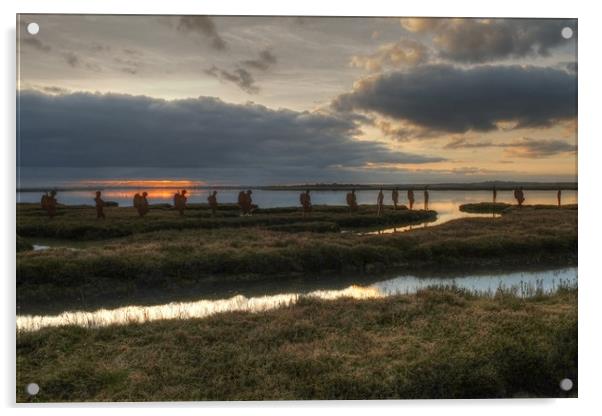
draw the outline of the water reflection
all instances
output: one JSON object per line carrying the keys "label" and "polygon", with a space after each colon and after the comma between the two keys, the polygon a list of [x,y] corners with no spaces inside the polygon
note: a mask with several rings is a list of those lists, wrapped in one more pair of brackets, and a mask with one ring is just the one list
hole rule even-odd
{"label": "water reflection", "polygon": [[498,288],[515,291],[518,296],[530,296],[536,293],[552,293],[560,286],[577,286],[577,269],[573,267],[550,271],[521,272],[481,276],[475,275],[454,278],[436,277],[424,278],[413,276],[402,276],[374,283],[368,286],[353,285],[341,290],[315,290],[305,294],[301,292],[288,293],[265,296],[247,297],[238,295],[225,299],[210,300],[206,299],[190,302],[177,302],[153,306],[128,306],[109,310],[105,309],[89,312],[78,311],[62,313],[54,316],[28,315],[17,316],[17,331],[35,331],[45,327],[72,325],[84,327],[98,327],[148,322],[167,319],[185,319],[206,317],[218,313],[238,311],[260,312],[296,303],[300,297],[304,296],[330,300],[345,297],[360,299],[376,298],[398,294],[409,294],[430,286],[451,285],[483,294],[494,294]]}

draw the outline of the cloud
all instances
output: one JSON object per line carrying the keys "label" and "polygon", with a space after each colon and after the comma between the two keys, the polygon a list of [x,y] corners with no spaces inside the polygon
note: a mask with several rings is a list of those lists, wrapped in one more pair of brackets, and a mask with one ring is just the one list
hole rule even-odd
{"label": "cloud", "polygon": [[504,152],[510,157],[531,158],[543,158],[568,153],[573,153],[577,151],[577,146],[562,140],[553,139],[549,140],[535,139],[524,137],[524,138],[508,142],[497,143],[489,141],[471,141],[464,138],[456,138],[449,142],[445,147],[447,149],[466,149],[489,148],[493,147],[504,148]]}
{"label": "cloud", "polygon": [[[142,66],[142,62],[136,59],[122,58],[118,56],[113,58],[113,61],[117,64],[120,71],[133,75],[138,74]],[[126,52],[126,56],[131,56],[131,55]]]}
{"label": "cloud", "polygon": [[255,84],[255,80],[250,72],[242,68],[237,68],[231,72],[217,67],[215,65],[203,72],[220,80],[233,83],[246,92],[250,94],[255,94],[259,92],[259,88]]}
{"label": "cloud", "polygon": [[22,44],[31,47],[40,51],[48,53],[52,50],[51,46],[46,44],[42,42],[37,38],[30,37],[24,39],[20,41],[21,43]]}
{"label": "cloud", "polygon": [[397,71],[366,78],[357,82],[352,92],[341,95],[333,100],[332,107],[338,111],[359,111],[375,113],[432,131],[463,133],[471,130],[484,132],[498,129],[497,123],[514,122],[516,128],[549,126],[561,120],[574,119],[576,115],[577,101],[577,83],[576,76],[565,71],[550,68],[522,66],[481,66],[463,69],[448,65],[425,65],[402,71]]}
{"label": "cloud", "polygon": [[395,43],[389,43],[381,46],[376,53],[369,55],[356,55],[352,56],[350,64],[354,67],[362,68],[372,72],[380,71],[385,67],[414,66],[425,62],[428,58],[428,52],[426,47],[420,42],[410,39],[402,39]]}
{"label": "cloud", "polygon": [[224,50],[228,47],[226,41],[220,36],[212,19],[208,16],[199,15],[197,16],[190,15],[188,16],[180,16],[176,29],[184,33],[198,33],[208,38],[211,42],[212,47],[217,50]]}
{"label": "cloud", "polygon": [[569,72],[574,73],[576,74],[578,70],[578,63],[576,62],[566,62],[568,63],[564,63],[564,68]]}
{"label": "cloud", "polygon": [[323,173],[347,167],[360,167],[369,163],[416,164],[442,161],[442,158],[393,151],[381,143],[354,139],[359,132],[356,122],[335,115],[309,112],[298,112],[284,109],[274,110],[255,104],[238,105],[226,103],[216,98],[203,97],[170,101],[141,96],[110,94],[75,93],[62,95],[50,95],[26,89],[18,94],[19,124],[18,128],[19,148],[19,166],[90,167],[114,166],[133,167],[195,167],[200,169],[227,170],[241,172],[245,169],[254,169],[259,172],[292,172],[304,179],[302,173],[316,177]]}
{"label": "cloud", "polygon": [[36,88],[46,93],[51,94],[65,94],[70,93],[68,89],[56,86],[41,86],[37,88]]}
{"label": "cloud", "polygon": [[565,27],[571,27],[576,34],[578,22],[574,19],[475,19],[471,18],[459,19],[410,18],[401,20],[402,27],[411,32],[431,35],[432,41],[439,53],[441,58],[457,62],[470,63],[480,63],[509,58],[520,58],[534,56],[548,56],[551,49],[561,46],[570,42],[561,36],[561,30]]}
{"label": "cloud", "polygon": [[267,71],[270,68],[277,63],[277,58],[267,49],[260,52],[257,59],[251,60],[246,60],[241,62],[241,64],[250,68],[263,71]]}
{"label": "cloud", "polygon": [[524,137],[521,141],[517,141],[506,146],[505,152],[510,156],[525,158],[542,158],[567,153],[573,153],[577,151],[577,146],[561,140],[541,140],[528,138]]}
{"label": "cloud", "polygon": [[81,65],[81,61],[79,57],[76,53],[72,52],[66,52],[62,54],[66,62],[72,67],[78,67]]}

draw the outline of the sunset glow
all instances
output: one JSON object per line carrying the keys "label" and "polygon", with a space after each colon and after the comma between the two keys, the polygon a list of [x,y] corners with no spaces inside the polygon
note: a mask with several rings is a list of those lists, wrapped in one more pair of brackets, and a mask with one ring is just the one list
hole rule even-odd
{"label": "sunset glow", "polygon": [[120,179],[118,180],[83,180],[76,183],[77,185],[86,186],[94,186],[104,188],[138,188],[136,189],[158,188],[179,189],[190,188],[207,185],[206,183],[201,181],[183,180],[172,180],[168,179],[158,180],[148,180],[126,179]]}

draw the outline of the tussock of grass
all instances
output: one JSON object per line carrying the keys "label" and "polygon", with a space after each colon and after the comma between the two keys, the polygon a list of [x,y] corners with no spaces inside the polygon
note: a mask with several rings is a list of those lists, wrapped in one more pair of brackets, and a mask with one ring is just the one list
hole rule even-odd
{"label": "tussock of grass", "polygon": [[[559,397],[577,395],[577,290],[571,289],[531,299],[522,299],[506,294],[490,298],[451,289],[428,289],[412,295],[361,301],[345,299],[335,301],[303,300],[296,305],[262,313],[227,313],[204,319],[162,321],[144,324],[91,329],[72,327],[54,328],[19,335],[17,339],[17,401],[128,401],[333,399]],[[569,377],[576,385],[569,394],[559,390],[559,380]],[[32,380],[40,384],[40,394],[28,397],[23,389]]]}

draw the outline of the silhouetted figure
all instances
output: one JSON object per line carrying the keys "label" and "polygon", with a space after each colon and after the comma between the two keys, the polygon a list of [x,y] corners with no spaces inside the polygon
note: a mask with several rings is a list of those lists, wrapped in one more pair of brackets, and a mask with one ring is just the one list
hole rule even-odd
{"label": "silhouetted figure", "polygon": [[240,191],[238,195],[238,204],[240,209],[241,215],[242,216],[244,216],[246,213],[246,194],[244,191]]}
{"label": "silhouetted figure", "polygon": [[97,216],[97,219],[105,219],[104,209],[105,203],[101,197],[101,193],[100,191],[96,191],[96,197],[94,198]]}
{"label": "silhouetted figure", "polygon": [[377,197],[377,216],[381,216],[383,212],[384,206],[384,195],[382,189],[380,189],[380,190]]}
{"label": "silhouetted figure", "polygon": [[300,202],[302,206],[303,210],[303,215],[304,217],[310,214],[312,209],[310,190],[306,190],[306,191],[301,193],[300,196]]}
{"label": "silhouetted figure", "polygon": [[174,194],[174,206],[175,208],[180,214],[182,216],[184,215],[184,211],[186,207],[187,198],[186,195],[187,191],[185,190],[181,190],[181,191]]}
{"label": "silhouetted figure", "polygon": [[410,189],[407,191],[407,195],[409,203],[409,209],[412,210],[414,205],[415,200],[414,193],[412,189]]}
{"label": "silhouetted figure", "polygon": [[396,210],[398,205],[399,199],[399,193],[397,188],[395,188],[392,192],[392,198],[394,205],[394,209]]}
{"label": "silhouetted figure", "polygon": [[559,189],[557,193],[557,196],[558,208],[562,207],[561,206],[561,190]]}
{"label": "silhouetted figure", "polygon": [[354,189],[346,195],[346,201],[349,208],[350,212],[352,212],[356,211],[358,207],[357,205],[357,201],[355,193]]}
{"label": "silhouetted figure", "polygon": [[57,200],[55,197],[57,193],[54,189],[48,193],[44,194],[41,199],[41,205],[42,209],[46,211],[49,217],[49,218],[53,218],[56,214]]}
{"label": "silhouetted figure", "polygon": [[524,201],[525,201],[523,188],[522,187],[518,187],[520,188],[515,189],[514,194],[515,198],[517,201],[519,207],[522,207]]}
{"label": "silhouetted figure", "polygon": [[495,185],[494,184],[493,191],[493,202],[495,205],[497,198],[497,190]]}
{"label": "silhouetted figure", "polygon": [[213,191],[213,193],[209,195],[207,199],[208,201],[209,206],[212,212],[212,215],[215,215],[218,206],[217,199],[216,194],[217,196],[217,191]]}
{"label": "silhouetted figure", "polygon": [[147,198],[148,193],[144,191],[141,195],[137,193],[135,194],[133,203],[140,217],[144,216],[148,213],[149,209],[149,204]]}
{"label": "silhouetted figure", "polygon": [[429,196],[428,187],[425,187],[424,192],[424,210],[428,210],[429,198]]}
{"label": "silhouetted figure", "polygon": [[245,214],[247,215],[251,215],[252,213],[252,190],[247,190],[244,202],[245,204]]}

